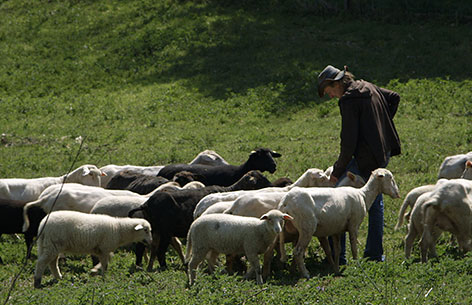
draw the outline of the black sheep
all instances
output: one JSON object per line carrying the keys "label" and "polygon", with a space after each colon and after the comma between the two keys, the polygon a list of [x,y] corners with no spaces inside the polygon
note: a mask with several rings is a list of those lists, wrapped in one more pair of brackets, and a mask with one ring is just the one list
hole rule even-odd
{"label": "black sheep", "polygon": [[177,172],[186,171],[196,174],[195,179],[203,183],[207,186],[213,185],[226,186],[230,186],[240,179],[243,175],[252,170],[267,171],[273,174],[276,170],[276,163],[274,159],[282,156],[278,153],[266,148],[259,148],[251,153],[248,160],[243,164],[239,166],[231,165],[222,165],[212,166],[197,164],[192,165],[186,164],[176,164],[168,165],[159,171],[158,176],[160,176],[171,180]]}
{"label": "black sheep", "polygon": [[0,234],[15,234],[19,233],[24,234],[27,250],[26,258],[29,258],[31,254],[31,247],[34,238],[37,235],[39,224],[46,214],[40,207],[34,207],[28,210],[28,213],[30,221],[30,226],[26,232],[22,232],[23,222],[23,208],[26,203],[7,199],[0,199]]}

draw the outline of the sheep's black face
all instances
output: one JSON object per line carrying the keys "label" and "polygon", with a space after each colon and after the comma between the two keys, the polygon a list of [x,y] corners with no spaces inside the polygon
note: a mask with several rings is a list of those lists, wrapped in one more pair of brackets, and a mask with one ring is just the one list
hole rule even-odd
{"label": "sheep's black face", "polygon": [[253,169],[259,170],[263,172],[263,171],[267,171],[271,173],[275,173],[277,167],[276,162],[274,158],[277,158],[281,156],[280,154],[269,149],[264,148],[260,148],[252,152],[249,159]]}
{"label": "sheep's black face", "polygon": [[271,186],[271,182],[261,173],[259,171],[253,170],[246,174],[245,177],[247,179],[247,183],[251,186],[247,188],[255,189],[259,189]]}

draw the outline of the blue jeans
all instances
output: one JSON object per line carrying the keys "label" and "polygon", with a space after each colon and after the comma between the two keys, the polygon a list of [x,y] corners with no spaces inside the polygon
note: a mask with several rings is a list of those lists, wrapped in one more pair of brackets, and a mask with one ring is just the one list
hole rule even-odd
{"label": "blue jeans", "polygon": [[[363,256],[369,260],[382,261],[383,251],[383,238],[384,216],[384,207],[382,194],[379,194],[374,201],[374,202],[368,212],[368,228],[366,244]],[[360,175],[360,172],[356,160],[353,158],[348,165],[345,173],[340,177],[338,181],[341,181],[346,175],[347,170],[352,172],[352,173]],[[339,261],[340,266],[346,264],[345,248],[346,240],[346,234],[343,232],[341,239],[341,251]],[[332,249],[333,249],[332,240],[330,237],[329,242]],[[368,177],[363,177],[367,182]],[[387,162],[384,167],[389,163]],[[334,251],[333,256],[334,258]]]}

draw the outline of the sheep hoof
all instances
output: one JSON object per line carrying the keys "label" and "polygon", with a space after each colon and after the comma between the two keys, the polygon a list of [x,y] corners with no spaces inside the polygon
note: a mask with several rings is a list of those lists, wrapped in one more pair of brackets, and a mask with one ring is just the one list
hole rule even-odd
{"label": "sheep hoof", "polygon": [[34,288],[39,288],[37,289],[41,288],[41,280],[40,278],[38,279],[34,279]]}

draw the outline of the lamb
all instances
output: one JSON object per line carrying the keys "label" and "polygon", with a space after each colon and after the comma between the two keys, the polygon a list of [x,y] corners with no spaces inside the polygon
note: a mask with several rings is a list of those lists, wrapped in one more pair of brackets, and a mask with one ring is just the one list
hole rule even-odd
{"label": "lamb", "polygon": [[[399,229],[403,223],[404,218],[408,220],[417,201],[419,196],[425,193],[430,192],[434,190],[436,186],[435,184],[429,184],[431,185],[426,185],[415,188],[409,192],[405,198],[403,203],[399,211],[398,220],[396,225],[395,230]],[[465,161],[465,168],[461,176],[462,179],[472,180],[472,161]],[[408,207],[410,207],[410,212],[406,216],[404,215]],[[444,179],[440,179],[439,182],[442,180]]]}
{"label": "lamb", "polygon": [[[24,202],[10,200],[8,199],[0,199],[0,234],[11,234],[22,233],[23,219],[23,208],[25,204]],[[28,214],[31,221],[31,225],[25,233],[24,231],[24,236],[27,250],[26,254],[26,258],[30,258],[33,240],[36,235],[40,221],[47,215],[41,208],[37,207],[29,210]],[[0,263],[2,263],[1,257],[0,259]]]}
{"label": "lamb", "polygon": [[472,161],[472,151],[465,154],[460,154],[446,157],[440,166],[438,176],[439,180],[441,178],[451,179],[460,178],[465,168],[466,161]]}
{"label": "lamb", "polygon": [[54,211],[41,221],[39,228],[38,239],[38,257],[34,277],[34,288],[41,288],[41,281],[44,270],[48,265],[51,272],[56,279],[62,278],[58,265],[58,257],[59,253],[91,254],[97,256],[101,262],[92,269],[92,273],[96,273],[100,270],[103,276],[107,269],[111,254],[119,247],[130,243],[142,241],[149,244],[152,242],[151,229],[149,222],[143,219],[121,218],[116,218],[105,215],[94,215],[82,213],[74,211]]}
{"label": "lamb", "polygon": [[0,179],[0,199],[8,199],[26,202],[36,200],[45,189],[52,185],[64,183],[79,183],[92,186],[101,186],[101,177],[105,175],[105,173],[101,172],[95,165],[83,165],[68,174],[58,177],[49,177],[26,179],[14,178]]}
{"label": "lamb", "polygon": [[255,271],[257,284],[263,283],[260,271],[258,254],[264,253],[268,247],[274,240],[277,234],[281,232],[285,219],[289,220],[293,220],[292,216],[282,213],[277,210],[271,210],[259,219],[250,217],[245,217],[229,215],[205,215],[200,217],[193,223],[188,231],[186,261],[188,261],[188,271],[189,285],[193,285],[195,278],[195,270],[203,259],[210,253],[209,264],[210,272],[213,272],[213,267],[219,253],[230,254],[244,254],[250,262],[252,267]]}
{"label": "lamb", "polygon": [[456,236],[460,248],[466,252],[472,250],[472,242],[471,238],[472,228],[472,224],[471,220],[472,214],[472,181],[464,179],[454,179],[444,182],[437,186],[431,193],[428,199],[422,206],[424,218],[424,224],[423,233],[420,241],[421,255],[422,262],[426,262],[428,249],[433,255],[437,237],[436,236],[437,229],[450,232]]}
{"label": "lamb", "polygon": [[[404,249],[405,253],[405,259],[409,259],[410,257],[414,241],[416,240],[417,236],[421,236],[423,234],[424,222],[423,204],[429,199],[431,195],[431,191],[422,194],[418,197],[411,211],[410,216],[410,220],[408,224],[408,230],[407,234],[404,239],[405,247]],[[436,240],[439,237],[443,230],[436,229],[434,235]],[[436,256],[435,247],[430,254],[432,256]]]}
{"label": "lamb", "polygon": [[[407,234],[404,239],[405,243],[405,258],[409,259],[411,252],[412,247],[415,240],[417,236],[422,236],[424,229],[424,203],[428,201],[431,197],[432,193],[436,188],[444,183],[454,180],[440,179],[433,187],[431,190],[420,195],[413,204],[410,214],[410,222],[408,225],[408,230]],[[433,229],[432,236],[434,243],[438,239],[441,234],[443,230],[436,226]],[[470,177],[471,167],[466,167],[463,176],[469,178],[466,180],[472,180],[472,177]],[[435,247],[430,247],[430,256],[436,256]],[[398,228],[400,226],[397,224]]]}
{"label": "lamb", "polygon": [[143,211],[145,218],[151,222],[154,236],[159,236],[159,242],[155,241],[152,246],[151,252],[151,256],[148,267],[148,271],[152,270],[153,263],[156,256],[162,269],[166,268],[165,256],[171,237],[179,237],[184,238],[187,236],[188,230],[193,220],[193,213],[196,205],[201,198],[211,193],[244,189],[256,189],[264,187],[271,183],[258,171],[251,171],[245,175],[236,183],[230,187],[210,186],[194,190],[182,190],[175,192],[156,192],[140,207],[130,211],[128,216],[132,216],[136,211]]}
{"label": "lamb", "polygon": [[[108,175],[104,178],[102,182],[102,186],[106,186],[113,176],[123,171],[127,170],[140,173],[144,175],[153,176],[157,176],[159,172],[164,166],[150,166],[118,165],[111,164],[99,168]],[[219,155],[215,152],[211,150],[206,150],[199,153],[189,164],[217,165],[227,165],[228,163]]]}
{"label": "lamb", "polygon": [[296,186],[302,187],[327,186],[334,186],[334,184],[329,182],[329,177],[325,175],[324,171],[320,169],[314,168],[310,168],[303,173],[293,184],[282,188],[276,187],[264,188],[259,190],[247,191],[226,192],[210,194],[202,199],[197,205],[195,209],[194,215],[194,219],[198,218],[204,211],[212,205],[218,202],[225,201],[232,201],[236,200],[240,196],[254,193],[265,192],[287,192],[292,188]]}
{"label": "lamb", "polygon": [[196,180],[201,182],[208,186],[212,185],[229,186],[233,184],[241,178],[245,174],[251,170],[269,171],[270,173],[274,173],[276,169],[276,163],[274,159],[282,156],[278,153],[266,148],[261,148],[251,152],[248,160],[243,164],[239,166],[231,165],[210,166],[198,164],[191,165],[183,164],[174,164],[165,166],[159,173],[158,175],[171,180],[175,174],[182,171],[187,171],[196,175]]}
{"label": "lamb", "polygon": [[89,213],[97,201],[107,196],[131,196],[138,197],[142,195],[129,191],[123,190],[107,190],[100,187],[87,186],[73,183],[67,183],[62,185],[60,184],[50,186],[42,192],[37,200],[28,203],[24,206],[23,211],[24,222],[23,227],[23,233],[27,230],[29,226],[28,210],[32,207],[37,206],[41,207],[46,213],[57,210],[72,210],[87,213]]}
{"label": "lamb", "polygon": [[[326,253],[332,253],[327,242],[327,237],[332,236],[334,245],[334,262],[330,254],[326,254],[328,261],[333,265],[335,272],[339,273],[340,235],[348,230],[353,258],[357,260],[357,236],[359,227],[363,219],[376,197],[381,193],[387,194],[393,198],[399,198],[398,188],[391,172],[386,169],[380,168],[373,171],[367,183],[360,189],[349,187],[327,188],[294,188],[286,194],[278,206],[279,210],[295,218],[291,223],[299,233],[299,238],[294,250],[294,260],[302,275],[308,279],[309,273],[304,264],[303,256],[312,236],[318,237],[323,248]],[[283,245],[283,237],[281,237],[281,245]],[[283,246],[280,251],[284,251]],[[268,272],[264,272],[265,277]]]}
{"label": "lamb", "polygon": [[[140,207],[148,198],[144,196],[139,197],[131,196],[109,196],[99,200],[93,207],[90,212],[90,214],[102,214],[111,216],[116,217],[127,217],[129,212],[133,209]],[[171,238],[171,246],[173,247],[183,263],[184,263],[184,257],[180,241],[176,238]],[[136,259],[135,266],[142,266],[142,259],[144,252],[144,244],[137,244],[135,252]],[[133,215],[134,218],[144,218],[143,214],[138,212]]]}

